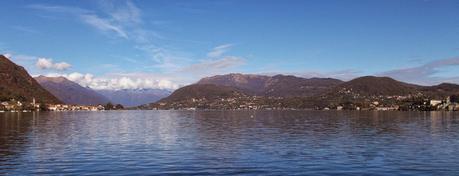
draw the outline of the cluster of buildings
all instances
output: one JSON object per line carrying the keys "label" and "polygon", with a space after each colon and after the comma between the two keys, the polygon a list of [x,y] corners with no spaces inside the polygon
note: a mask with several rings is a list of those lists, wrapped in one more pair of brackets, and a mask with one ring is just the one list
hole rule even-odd
{"label": "cluster of buildings", "polygon": [[400,110],[400,106],[396,105],[384,106],[386,105],[379,105],[379,102],[375,101],[376,102],[371,103],[369,107],[364,107],[354,106],[349,108],[349,106],[337,105],[339,106],[333,107],[326,107],[321,110],[328,110],[335,109],[339,111],[340,110],[363,110],[380,111],[393,111]]}
{"label": "cluster of buildings", "polygon": [[93,106],[83,105],[77,105],[55,104],[37,104],[34,98],[33,101],[29,103],[23,102],[14,99],[10,99],[12,100],[0,102],[0,112],[21,112],[42,111],[102,111],[106,108],[102,105]]}
{"label": "cluster of buildings", "polygon": [[204,98],[192,98],[184,100],[171,102],[165,102],[155,103],[151,109],[183,109],[187,110],[204,109],[217,109],[236,110],[240,110],[249,109],[253,110],[262,109],[276,109],[276,106],[266,102],[267,99],[265,97],[257,96],[252,96],[240,95],[235,97],[219,98],[210,99]]}
{"label": "cluster of buildings", "polygon": [[30,103],[23,102],[13,99],[9,100],[11,101],[6,101],[0,102],[0,112],[7,112],[5,111],[14,112],[23,112],[38,111],[41,109],[41,105],[36,103],[35,99]]}
{"label": "cluster of buildings", "polygon": [[444,100],[430,100],[429,105],[431,106],[433,110],[438,110],[455,111],[459,111],[459,99],[454,96],[449,96]]}
{"label": "cluster of buildings", "polygon": [[337,110],[365,110],[388,111],[459,111],[459,96],[449,96],[444,99],[436,99],[422,98],[418,97],[417,99],[399,98],[394,99],[392,98],[386,98],[380,101],[370,101],[367,103],[359,103],[360,106],[353,104],[345,104],[347,105],[340,104],[336,106],[325,107],[324,110],[336,109]]}
{"label": "cluster of buildings", "polygon": [[431,99],[417,95],[397,96],[379,96],[367,97],[355,99],[351,98],[346,100],[328,101],[321,102],[314,99],[300,99],[252,96],[242,96],[244,95],[235,97],[206,99],[207,98],[193,98],[177,101],[156,103],[149,109],[179,109],[190,110],[203,109],[236,110],[244,110],[248,109],[253,110],[261,109],[268,110],[303,109],[330,110],[359,110],[382,111],[459,111],[459,96],[456,97],[452,96],[439,100],[435,99]]}
{"label": "cluster of buildings", "polygon": [[83,105],[70,105],[60,104],[57,104],[53,105],[47,105],[47,110],[50,111],[104,111],[105,109],[106,108],[102,105],[93,106]]}

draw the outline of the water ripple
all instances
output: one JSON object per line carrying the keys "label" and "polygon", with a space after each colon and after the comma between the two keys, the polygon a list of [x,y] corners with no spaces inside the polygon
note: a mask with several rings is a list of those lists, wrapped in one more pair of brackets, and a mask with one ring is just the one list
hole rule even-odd
{"label": "water ripple", "polygon": [[0,113],[0,175],[459,175],[459,118],[455,112],[406,112],[290,111],[110,111],[106,112],[51,112],[29,113]]}

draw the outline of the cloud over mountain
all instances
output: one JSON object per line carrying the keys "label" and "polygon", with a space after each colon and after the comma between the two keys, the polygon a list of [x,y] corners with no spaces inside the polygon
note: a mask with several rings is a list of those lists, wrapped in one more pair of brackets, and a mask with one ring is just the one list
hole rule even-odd
{"label": "cloud over mountain", "polygon": [[168,90],[177,89],[179,85],[169,80],[165,79],[155,79],[152,77],[141,76],[135,75],[129,75],[105,76],[97,77],[91,74],[86,74],[75,72],[68,74],[49,74],[46,76],[62,76],[85,87],[89,87],[96,90],[103,89],[113,90],[128,89],[170,89]]}
{"label": "cloud over mountain", "polygon": [[47,69],[53,69],[58,70],[60,71],[65,70],[71,67],[71,65],[65,62],[61,62],[55,63],[52,59],[42,58],[38,58],[37,63],[36,61],[36,66],[40,69],[44,70]]}

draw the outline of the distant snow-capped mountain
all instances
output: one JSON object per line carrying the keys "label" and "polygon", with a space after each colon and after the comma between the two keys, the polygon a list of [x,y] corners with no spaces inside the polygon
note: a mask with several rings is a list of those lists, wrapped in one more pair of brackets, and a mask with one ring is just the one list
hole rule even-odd
{"label": "distant snow-capped mountain", "polygon": [[109,102],[110,100],[92,89],[88,87],[84,87],[63,77],[53,77],[39,76],[34,78],[39,84],[56,97],[63,102],[67,104],[90,105],[105,104]]}
{"label": "distant snow-capped mountain", "polygon": [[103,95],[109,99],[112,103],[121,104],[126,107],[132,107],[142,105],[142,104],[153,103],[161,99],[170,95],[171,91],[170,90],[158,89],[122,89],[120,90],[97,90],[97,92]]}

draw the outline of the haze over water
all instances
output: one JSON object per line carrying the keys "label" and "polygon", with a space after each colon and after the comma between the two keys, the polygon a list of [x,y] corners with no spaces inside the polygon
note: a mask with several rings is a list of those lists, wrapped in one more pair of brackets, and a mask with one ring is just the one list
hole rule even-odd
{"label": "haze over water", "polygon": [[108,111],[104,112],[72,112],[0,113],[0,175],[27,175],[31,174],[82,175],[88,174],[109,175],[143,175],[158,174],[205,175],[330,175],[334,174],[347,175],[459,175],[459,118],[456,112],[376,112],[322,111]]}

